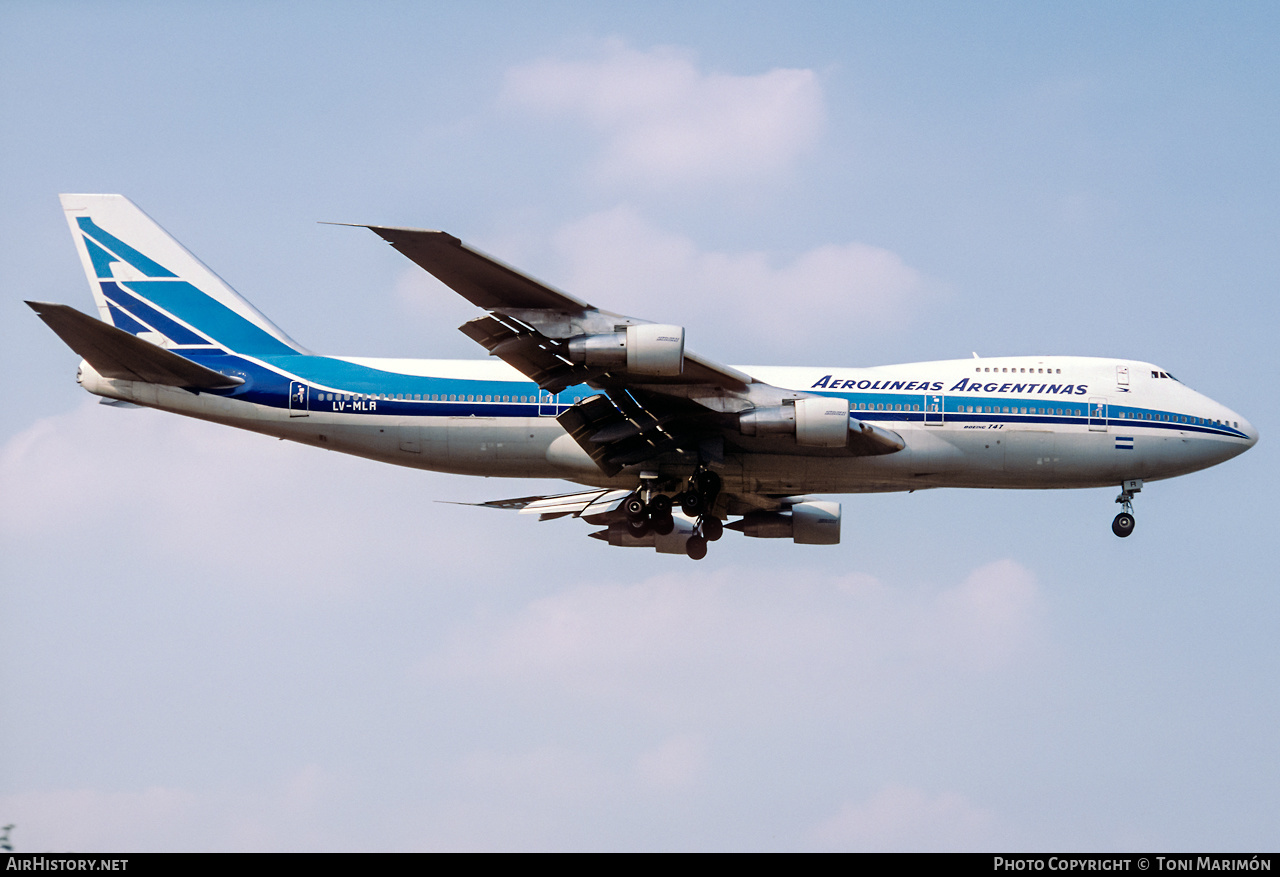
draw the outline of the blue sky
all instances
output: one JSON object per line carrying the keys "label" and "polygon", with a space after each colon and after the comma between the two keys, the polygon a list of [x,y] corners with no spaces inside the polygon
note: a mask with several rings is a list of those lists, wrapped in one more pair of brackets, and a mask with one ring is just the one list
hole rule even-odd
{"label": "blue sky", "polygon": [[[0,308],[8,403],[0,409],[0,815],[19,849],[1271,849],[1280,815],[1273,504],[1280,155],[1278,13],[1267,4],[557,5],[9,3],[0,8]],[[1250,454],[1211,471],[1149,486],[1137,500],[1138,532],[1123,543],[1109,533],[1115,490],[844,496],[844,543],[833,549],[727,536],[703,563],[605,547],[579,526],[445,505],[556,489],[553,485],[404,471],[151,412],[106,410],[74,386],[75,359],[20,302],[25,298],[91,305],[55,195],[69,190],[125,193],[300,342],[328,354],[475,357],[481,352],[455,329],[474,311],[370,234],[317,220],[439,227],[607,309],[686,325],[690,347],[725,362],[853,366],[998,354],[1057,353],[1149,359],[1252,420],[1263,440]]]}

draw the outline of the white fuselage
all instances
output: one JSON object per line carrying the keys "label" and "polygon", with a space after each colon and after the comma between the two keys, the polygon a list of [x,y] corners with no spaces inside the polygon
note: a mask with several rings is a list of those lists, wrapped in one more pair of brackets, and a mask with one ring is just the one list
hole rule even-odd
{"label": "white fuselage", "polygon": [[[942,487],[1063,488],[1114,485],[1129,479],[1158,480],[1202,469],[1238,455],[1256,443],[1257,433],[1239,414],[1181,384],[1155,365],[1133,361],[1075,357],[1006,357],[843,369],[791,367],[740,367],[741,371],[777,387],[850,399],[851,417],[897,432],[907,443],[904,450],[879,456],[851,456],[840,450],[800,448],[787,436],[727,443],[719,470],[727,490],[764,494],[855,493]],[[561,478],[589,485],[627,487],[637,483],[638,469],[607,478],[558,423],[554,415],[596,391],[581,385],[552,397],[502,362],[339,358],[301,355],[242,359],[249,381],[232,392],[198,394],[174,388],[104,378],[82,362],[80,382],[93,393],[403,466],[474,475]],[[676,471],[679,461],[644,464]]]}

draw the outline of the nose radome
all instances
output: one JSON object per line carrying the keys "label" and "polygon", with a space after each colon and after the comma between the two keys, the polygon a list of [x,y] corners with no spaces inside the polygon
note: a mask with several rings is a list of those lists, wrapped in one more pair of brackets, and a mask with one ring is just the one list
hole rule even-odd
{"label": "nose radome", "polygon": [[1257,442],[1259,438],[1259,433],[1249,421],[1240,418],[1241,429],[1247,437],[1248,447],[1253,447]]}

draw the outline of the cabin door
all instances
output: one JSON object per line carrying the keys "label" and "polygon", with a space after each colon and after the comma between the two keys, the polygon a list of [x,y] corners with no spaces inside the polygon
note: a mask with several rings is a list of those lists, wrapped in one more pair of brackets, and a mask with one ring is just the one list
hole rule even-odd
{"label": "cabin door", "polygon": [[944,421],[944,397],[939,395],[925,395],[925,408],[924,423],[927,425],[943,425]]}
{"label": "cabin door", "polygon": [[1108,428],[1108,407],[1106,397],[1091,397],[1089,403],[1089,427],[1090,431],[1097,431],[1106,432]]}
{"label": "cabin door", "polygon": [[309,416],[309,396],[308,387],[304,382],[294,381],[290,383],[289,404],[290,417],[298,417]]}

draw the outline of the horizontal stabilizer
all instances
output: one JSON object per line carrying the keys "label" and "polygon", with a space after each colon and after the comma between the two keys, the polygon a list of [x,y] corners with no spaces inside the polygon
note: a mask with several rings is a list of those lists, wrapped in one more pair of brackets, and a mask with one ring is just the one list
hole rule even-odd
{"label": "horizontal stabilizer", "polygon": [[224,375],[193,362],[181,356],[65,305],[27,301],[26,302],[59,337],[103,376],[110,379],[133,381],[192,389],[228,389],[244,383],[242,378]]}

